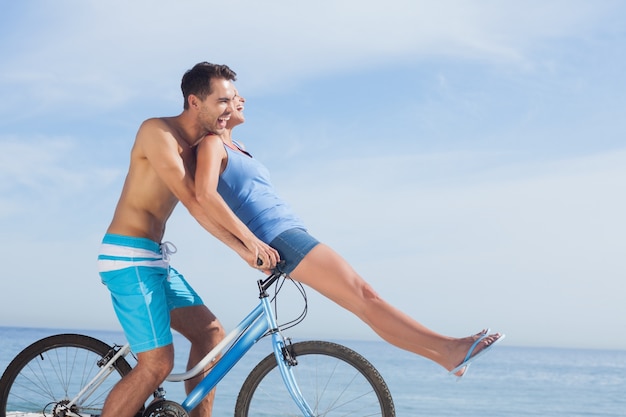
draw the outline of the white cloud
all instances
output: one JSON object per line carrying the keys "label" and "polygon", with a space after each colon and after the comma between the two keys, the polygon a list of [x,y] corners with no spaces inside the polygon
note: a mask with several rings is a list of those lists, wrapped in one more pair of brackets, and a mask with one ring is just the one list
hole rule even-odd
{"label": "white cloud", "polygon": [[92,107],[111,108],[145,94],[163,99],[178,99],[176,83],[183,71],[197,61],[206,60],[228,63],[241,72],[249,92],[278,84],[288,85],[300,79],[358,68],[363,65],[387,65],[434,55],[470,57],[498,62],[530,63],[529,51],[546,39],[581,35],[598,18],[604,15],[610,7],[582,2],[457,2],[396,1],[386,2],[337,1],[302,3],[283,0],[271,2],[233,1],[222,5],[201,1],[180,3],[139,1],[135,2],[41,2],[24,13],[25,21],[11,26],[7,42],[13,42],[11,59],[4,61],[0,78],[5,85],[13,85],[27,93],[12,96],[19,101],[38,96],[49,109],[57,103],[88,103]]}
{"label": "white cloud", "polygon": [[114,180],[119,178],[121,171],[113,168],[100,167],[92,160],[94,155],[91,151],[87,151],[77,140],[67,137],[41,137],[34,138],[0,137],[0,188],[5,192],[22,190],[27,193],[48,194],[60,194],[81,193],[88,188],[96,188],[102,184],[109,184]]}
{"label": "white cloud", "polygon": [[0,138],[0,219],[4,237],[28,236],[36,240],[46,235],[62,232],[70,240],[72,236],[88,233],[103,212],[110,216],[115,197],[111,197],[111,193],[116,193],[125,173],[124,168],[111,166],[99,161],[95,150],[88,149],[78,141],[68,137]]}
{"label": "white cloud", "polygon": [[44,192],[52,186],[56,188],[70,182],[74,182],[73,186],[81,184],[75,184],[76,178],[68,169],[67,165],[63,159],[72,151],[73,145],[70,141],[64,138],[53,138],[48,140],[43,138],[26,141],[16,139],[0,140],[0,146],[3,150],[0,154],[0,183],[5,191],[26,188],[36,192]]}
{"label": "white cloud", "polygon": [[[285,194],[307,221],[313,234],[335,247],[383,294],[414,317],[427,315],[429,324],[440,330],[462,335],[469,323],[488,323],[531,343],[565,346],[576,339],[578,324],[590,324],[589,311],[601,312],[603,322],[585,330],[587,337],[578,343],[587,347],[624,346],[619,336],[606,338],[606,329],[623,327],[626,310],[619,290],[626,266],[623,255],[626,226],[622,219],[626,208],[626,197],[619,192],[626,180],[626,149],[612,152],[560,160],[493,163],[493,155],[467,154],[400,156],[393,158],[340,161],[316,169],[315,181],[303,182],[304,176],[293,176],[283,183]],[[444,164],[439,182],[435,175],[424,181],[421,173],[425,167]],[[302,173],[310,172],[311,167],[303,167]],[[555,308],[567,314],[555,314]]]}
{"label": "white cloud", "polygon": [[[395,155],[341,160],[336,157],[326,163],[316,162],[289,174],[288,178],[275,178],[296,204],[304,209],[324,195],[325,212],[313,211],[308,216],[326,218],[335,215],[345,216],[355,226],[365,224],[368,219],[376,223],[371,226],[390,231],[394,238],[400,238],[407,227],[429,228],[424,219],[438,220],[431,226],[438,227],[448,224],[451,229],[467,228],[472,232],[478,232],[479,226],[472,226],[478,220],[492,226],[488,229],[512,228],[526,234],[535,232],[554,233],[554,237],[574,235],[584,229],[586,236],[601,233],[600,224],[618,231],[623,226],[618,221],[620,212],[626,205],[626,197],[617,191],[626,178],[626,150],[617,150],[597,154],[548,160],[520,159],[518,155],[488,152],[452,152],[448,153]],[[577,231],[568,228],[570,224],[576,224]],[[473,239],[474,233],[467,233],[468,239]],[[381,218],[371,217],[378,212]],[[381,214],[390,212],[394,215],[388,216]]]}

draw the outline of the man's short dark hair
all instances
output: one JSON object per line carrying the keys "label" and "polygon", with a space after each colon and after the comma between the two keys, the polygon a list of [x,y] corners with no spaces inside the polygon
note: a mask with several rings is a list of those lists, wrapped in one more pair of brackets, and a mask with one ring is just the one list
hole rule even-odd
{"label": "man's short dark hair", "polygon": [[236,80],[236,73],[226,65],[219,65],[206,62],[202,62],[197,64],[191,69],[184,74],[181,83],[181,88],[184,98],[184,110],[189,108],[188,99],[189,95],[194,95],[202,100],[211,94],[211,79],[218,78],[234,81]]}

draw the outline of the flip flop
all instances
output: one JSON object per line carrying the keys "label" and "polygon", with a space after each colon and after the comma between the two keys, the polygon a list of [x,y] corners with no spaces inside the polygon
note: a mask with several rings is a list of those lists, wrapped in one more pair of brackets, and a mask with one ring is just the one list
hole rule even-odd
{"label": "flip flop", "polygon": [[[472,354],[480,342],[489,336],[486,332],[473,343],[469,349],[467,354],[463,362],[449,372],[449,374],[457,377],[460,379],[466,374],[468,369],[472,362],[479,358],[481,356],[489,351],[492,347],[505,338],[505,334],[501,334],[497,339],[477,353],[472,356]],[[460,375],[456,375],[456,373],[464,369],[464,373]]]}

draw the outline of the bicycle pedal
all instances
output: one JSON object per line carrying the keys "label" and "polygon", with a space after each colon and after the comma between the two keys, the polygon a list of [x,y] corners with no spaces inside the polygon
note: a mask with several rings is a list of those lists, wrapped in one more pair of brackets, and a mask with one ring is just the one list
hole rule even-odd
{"label": "bicycle pedal", "polygon": [[158,387],[158,388],[153,394],[153,398],[156,400],[165,400],[166,394],[166,390],[162,387]]}

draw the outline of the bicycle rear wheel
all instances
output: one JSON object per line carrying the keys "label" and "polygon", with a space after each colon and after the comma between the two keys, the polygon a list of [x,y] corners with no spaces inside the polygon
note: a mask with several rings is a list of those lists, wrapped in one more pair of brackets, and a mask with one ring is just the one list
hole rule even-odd
{"label": "bicycle rear wheel", "polygon": [[[85,335],[69,334],[61,334],[48,337],[33,343],[16,356],[6,369],[0,380],[0,417],[33,415],[60,416],[64,407],[93,379],[105,361],[101,361],[113,348],[101,341]],[[132,369],[124,358],[119,358],[114,365],[114,369],[91,394],[81,397],[76,405],[72,407],[71,411],[84,417],[89,416],[100,415],[104,400],[114,385]]]}
{"label": "bicycle rear wheel", "polygon": [[[395,410],[391,394],[381,375],[365,358],[348,348],[331,342],[315,341],[294,343],[290,348],[298,363],[293,369],[299,387],[304,397],[317,416],[333,417],[342,416],[360,417],[371,416],[395,417]],[[235,406],[235,417],[290,416],[302,416],[301,412],[294,402],[284,386],[274,354],[270,354],[255,367],[243,384]]]}

